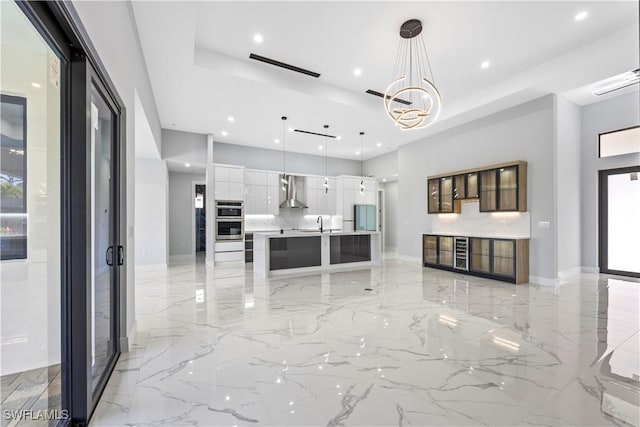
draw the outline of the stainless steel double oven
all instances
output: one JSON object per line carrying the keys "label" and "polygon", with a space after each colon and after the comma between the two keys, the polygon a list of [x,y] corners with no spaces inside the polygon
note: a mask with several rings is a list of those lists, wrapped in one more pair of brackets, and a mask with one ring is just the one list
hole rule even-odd
{"label": "stainless steel double oven", "polygon": [[239,241],[243,240],[244,236],[244,224],[243,201],[230,201],[216,200],[216,241],[238,240]]}

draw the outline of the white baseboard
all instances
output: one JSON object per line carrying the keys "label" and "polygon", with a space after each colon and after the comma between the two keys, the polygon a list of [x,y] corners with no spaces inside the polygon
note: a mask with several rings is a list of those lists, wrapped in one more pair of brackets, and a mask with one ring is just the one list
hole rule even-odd
{"label": "white baseboard", "polygon": [[599,267],[594,267],[583,266],[581,269],[583,273],[596,274],[600,274]]}
{"label": "white baseboard", "polygon": [[167,270],[167,265],[166,263],[162,263],[160,264],[154,264],[136,265],[135,267],[135,271],[137,272],[141,271],[158,270]]}
{"label": "white baseboard", "polygon": [[169,258],[170,262],[188,261],[196,259],[194,254],[187,254],[185,255],[171,255]]}
{"label": "white baseboard", "polygon": [[564,279],[571,276],[579,274],[583,272],[583,267],[576,267],[568,269],[558,272],[558,279]]}

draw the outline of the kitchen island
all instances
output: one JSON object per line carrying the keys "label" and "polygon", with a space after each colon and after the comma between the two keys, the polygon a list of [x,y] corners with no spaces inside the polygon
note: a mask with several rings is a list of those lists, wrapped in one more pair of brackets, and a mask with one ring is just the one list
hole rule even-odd
{"label": "kitchen island", "polygon": [[381,245],[379,232],[322,232],[288,231],[283,233],[277,232],[256,232],[253,236],[253,267],[254,275],[261,277],[268,277],[278,275],[285,275],[379,265],[381,260]]}

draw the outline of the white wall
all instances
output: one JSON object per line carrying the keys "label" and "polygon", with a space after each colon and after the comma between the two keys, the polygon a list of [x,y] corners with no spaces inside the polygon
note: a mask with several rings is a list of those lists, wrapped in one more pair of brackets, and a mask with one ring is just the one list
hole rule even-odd
{"label": "white wall", "polygon": [[640,121],[640,102],[638,92],[635,92],[586,106],[581,109],[581,195],[582,265],[591,269],[598,268],[598,171],[602,170],[626,167],[640,164],[640,153],[630,154],[605,158],[598,158],[598,134],[639,125]]}
{"label": "white wall", "polygon": [[395,181],[393,182],[388,182],[384,184],[385,195],[384,218],[384,227],[385,249],[390,250],[397,250],[398,246],[398,237],[399,227],[398,223],[399,203],[399,183]]}
{"label": "white wall", "polygon": [[[553,162],[554,136],[554,96],[549,95],[515,107],[400,147],[398,156],[399,190],[399,254],[417,258],[421,256],[421,234],[430,230],[430,216],[426,210],[426,178],[430,175],[514,160],[528,161],[528,207],[532,223],[530,247],[530,271],[532,276],[547,279],[555,279],[556,275],[554,186]],[[551,229],[541,229],[537,227],[538,221],[551,221]]]}
{"label": "white wall", "polygon": [[[91,2],[73,1],[70,5],[81,20],[108,74],[124,103],[127,112],[126,127],[126,155],[127,193],[126,197],[127,207],[127,223],[126,262],[127,266],[126,303],[126,330],[121,331],[123,335],[128,334],[135,325],[135,294],[134,289],[135,243],[134,239],[135,209],[135,124],[135,93],[137,92],[160,152],[161,138],[160,122],[144,60],[130,3],[126,2],[97,1]],[[128,343],[126,338],[122,341],[123,349],[127,348]],[[113,26],[105,23],[118,23],[116,32]]]}
{"label": "white wall", "polygon": [[[215,142],[214,147],[214,163],[238,165],[253,169],[280,171],[283,166],[283,154],[281,150],[275,150]],[[307,174],[325,175],[325,160],[323,156],[286,152],[286,164],[287,172]],[[349,175],[361,176],[361,162],[357,161],[329,157],[327,163],[328,176]]]}
{"label": "white wall", "polygon": [[[193,174],[187,173],[169,172],[169,253],[170,257],[180,257],[191,256],[195,254],[195,247],[193,223],[194,211],[194,200],[192,199],[193,187],[193,182],[205,182],[207,177],[203,174]],[[207,221],[212,220],[211,215],[208,215]]]}
{"label": "white wall", "polygon": [[368,160],[364,161],[364,176],[373,176],[379,178],[395,176],[398,172],[398,149],[393,151]]}
{"label": "white wall", "polygon": [[162,159],[198,164],[196,163],[206,164],[207,154],[207,135],[188,132],[170,130],[166,129],[162,129],[162,140],[163,138],[162,155]]}
{"label": "white wall", "polygon": [[136,199],[135,224],[136,254],[135,258],[136,266],[153,266],[166,267],[168,251],[167,241],[168,227],[167,215],[168,205],[168,173],[165,161],[152,159],[136,158],[135,163],[136,173],[135,177]]}
{"label": "white wall", "polygon": [[[232,144],[222,143],[213,141],[213,161],[216,163],[243,166],[250,169],[281,171],[283,164],[283,155],[282,151]],[[207,135],[164,129],[162,129],[163,147],[162,158],[168,160],[206,165],[207,151]],[[325,174],[325,158],[321,156],[287,152],[286,156],[287,172],[323,175]],[[327,168],[329,176],[348,175],[360,175],[361,170],[359,161],[341,159],[329,157]]]}
{"label": "white wall", "polygon": [[574,272],[582,266],[581,251],[577,248],[581,248],[581,216],[579,207],[581,206],[580,172],[581,168],[580,143],[580,107],[557,95],[556,100],[556,136],[555,145],[556,205],[557,241],[556,245],[557,261],[557,270],[559,274]]}

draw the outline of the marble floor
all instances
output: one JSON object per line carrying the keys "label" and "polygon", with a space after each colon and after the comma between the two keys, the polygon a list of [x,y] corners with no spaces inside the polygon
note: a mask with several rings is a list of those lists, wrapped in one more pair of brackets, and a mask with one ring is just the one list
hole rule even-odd
{"label": "marble floor", "polygon": [[137,275],[136,292],[137,335],[130,352],[122,355],[91,422],[92,426],[343,426],[478,426],[638,425],[640,378],[640,283],[595,275],[579,274],[557,287],[515,285],[423,268],[418,263],[387,256],[380,268],[264,280],[255,279],[243,265],[208,268],[201,264],[172,265],[167,271],[145,272]]}

